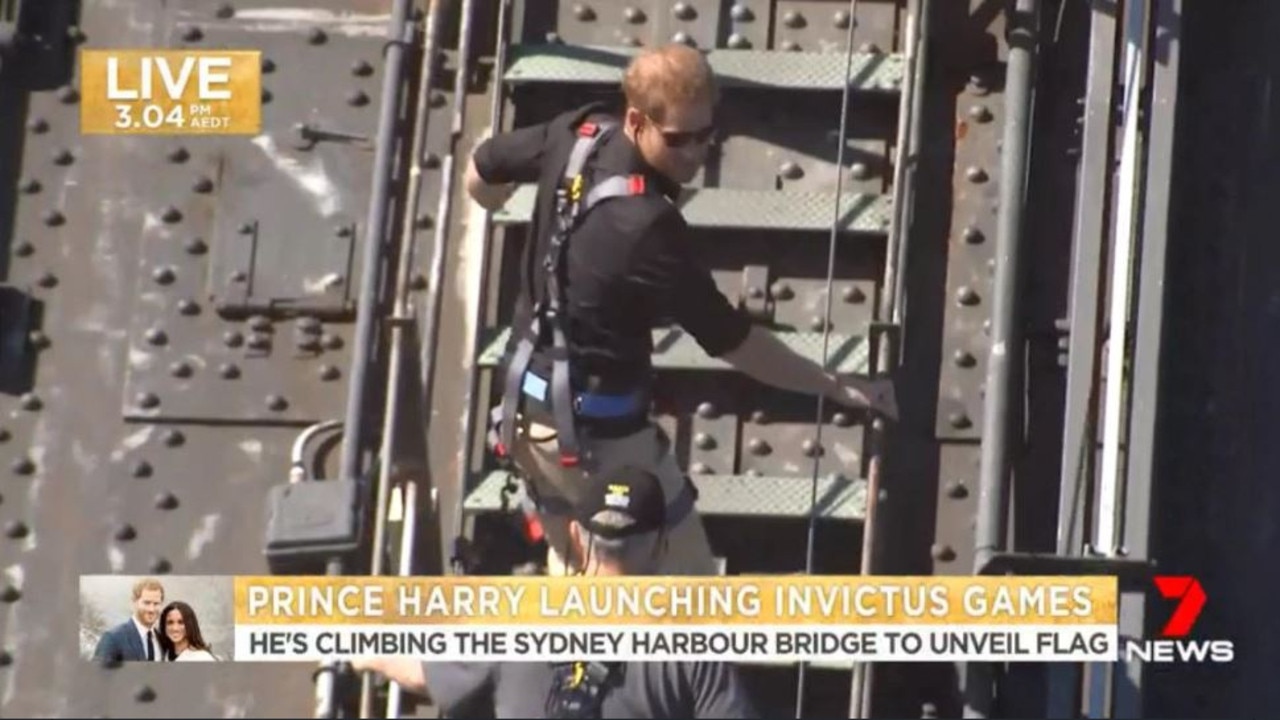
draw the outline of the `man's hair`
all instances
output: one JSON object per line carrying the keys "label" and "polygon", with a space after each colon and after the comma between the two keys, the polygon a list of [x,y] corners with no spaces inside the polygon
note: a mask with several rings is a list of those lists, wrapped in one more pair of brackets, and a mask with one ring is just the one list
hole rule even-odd
{"label": "man's hair", "polygon": [[715,102],[718,97],[718,89],[714,74],[702,52],[683,44],[674,43],[641,52],[633,59],[625,72],[622,85],[627,104],[637,108],[659,123],[664,122],[670,106],[705,101]]}
{"label": "man's hair", "polygon": [[[629,573],[640,573],[649,570],[656,556],[657,548],[665,535],[660,531],[642,533],[616,538],[606,537],[592,532],[584,526],[581,530],[582,542],[586,550],[588,565],[593,560],[597,563],[614,565]],[[592,516],[591,521],[594,526],[608,528],[612,530],[622,530],[634,524],[635,520],[625,513],[614,510],[605,510]]]}
{"label": "man's hair", "polygon": [[162,602],[165,594],[164,588],[158,579],[150,578],[144,578],[139,580],[133,585],[132,592],[132,597],[135,601],[141,598],[142,593],[148,590],[155,590],[160,591]]}

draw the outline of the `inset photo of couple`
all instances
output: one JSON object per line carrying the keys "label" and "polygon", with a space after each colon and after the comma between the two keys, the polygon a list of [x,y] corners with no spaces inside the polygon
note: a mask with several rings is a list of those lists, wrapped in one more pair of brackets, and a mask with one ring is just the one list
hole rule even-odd
{"label": "inset photo of couple", "polygon": [[234,583],[232,577],[192,576],[165,576],[93,575],[80,577],[80,654],[83,659],[106,664],[129,662],[212,662],[233,660],[234,639]]}

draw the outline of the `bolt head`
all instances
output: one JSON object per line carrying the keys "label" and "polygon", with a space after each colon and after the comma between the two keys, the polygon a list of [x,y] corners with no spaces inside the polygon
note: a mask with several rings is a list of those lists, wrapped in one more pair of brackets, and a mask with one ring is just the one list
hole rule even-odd
{"label": "bolt head", "polygon": [[137,534],[135,528],[131,525],[126,523],[118,527],[114,534],[115,539],[122,542],[126,542],[135,539]]}
{"label": "bolt head", "polygon": [[219,366],[219,375],[221,378],[230,380],[237,379],[240,375],[240,371],[237,365],[230,363],[225,363]]}
{"label": "bolt head", "polygon": [[308,33],[308,40],[309,44],[316,45],[324,44],[327,40],[327,34],[320,28],[312,28]]}

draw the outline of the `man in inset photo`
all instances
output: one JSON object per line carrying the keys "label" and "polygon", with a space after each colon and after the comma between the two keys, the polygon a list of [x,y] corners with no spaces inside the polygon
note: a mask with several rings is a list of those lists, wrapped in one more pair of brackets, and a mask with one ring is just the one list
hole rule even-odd
{"label": "man in inset photo", "polygon": [[135,583],[132,590],[133,614],[128,620],[104,633],[94,651],[93,660],[106,662],[151,662],[162,661],[161,645],[155,628],[165,596],[164,586],[156,579],[145,578]]}

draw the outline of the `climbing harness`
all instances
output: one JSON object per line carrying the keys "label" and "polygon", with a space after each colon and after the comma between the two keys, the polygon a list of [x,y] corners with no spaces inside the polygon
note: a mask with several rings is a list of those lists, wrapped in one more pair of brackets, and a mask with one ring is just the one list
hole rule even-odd
{"label": "climbing harness", "polygon": [[624,669],[621,663],[581,662],[570,662],[553,664],[553,681],[545,705],[545,718],[602,718],[603,703],[608,691],[621,682]]}

